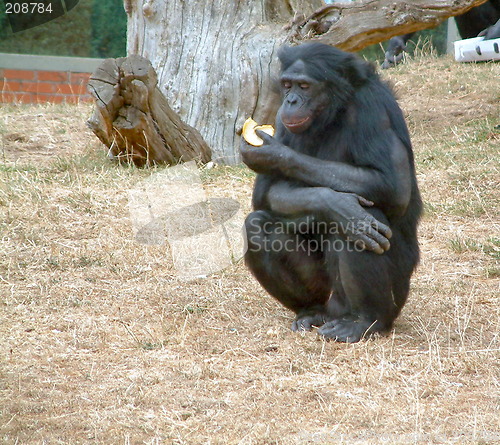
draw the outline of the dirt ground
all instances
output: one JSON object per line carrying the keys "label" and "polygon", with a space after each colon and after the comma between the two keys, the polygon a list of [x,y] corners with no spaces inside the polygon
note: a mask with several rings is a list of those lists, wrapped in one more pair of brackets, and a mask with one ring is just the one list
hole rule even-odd
{"label": "dirt ground", "polygon": [[[409,124],[416,155],[418,176],[426,211],[420,227],[421,263],[413,278],[410,298],[391,334],[351,345],[323,341],[313,332],[301,335],[290,332],[292,314],[270,299],[240,262],[217,272],[189,280],[179,276],[169,245],[137,243],[128,209],[129,191],[163,169],[144,170],[114,165],[106,159],[104,149],[84,124],[92,109],[87,105],[0,106],[0,444],[500,444],[500,129],[500,63],[458,64],[451,59],[421,56],[383,74],[393,84]],[[243,213],[249,212],[253,175],[241,165],[200,171],[206,195],[238,201]]]}

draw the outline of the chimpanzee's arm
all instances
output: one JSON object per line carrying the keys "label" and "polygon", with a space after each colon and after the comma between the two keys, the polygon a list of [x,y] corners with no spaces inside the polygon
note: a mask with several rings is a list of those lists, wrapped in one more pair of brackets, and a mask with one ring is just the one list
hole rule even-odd
{"label": "chimpanzee's arm", "polygon": [[381,150],[385,149],[390,159],[384,166],[379,169],[363,167],[359,167],[345,163],[322,160],[290,150],[285,161],[281,163],[280,171],[286,177],[302,181],[312,186],[318,186],[327,187],[337,191],[355,193],[373,201],[375,205],[382,204],[399,208],[404,212],[409,202],[411,191],[411,178],[410,165],[406,149],[402,143],[392,131],[386,131],[379,140],[371,141],[375,150],[379,145]]}
{"label": "chimpanzee's arm", "polygon": [[400,140],[390,128],[382,131],[378,138],[370,142],[370,149],[378,152],[377,156],[384,152],[390,157],[379,169],[357,166],[341,162],[327,161],[303,154],[293,150],[266,134],[259,132],[259,136],[263,138],[265,142],[264,146],[248,148],[242,146],[241,150],[245,163],[251,168],[258,172],[274,172],[292,180],[296,180],[314,187],[326,187],[339,192],[352,193],[362,196],[374,202],[376,206],[392,207],[404,212],[409,202],[411,191],[411,174],[409,160],[406,148]]}
{"label": "chimpanzee's arm", "polygon": [[271,210],[276,213],[289,216],[312,215],[317,221],[328,221],[331,225],[328,229],[343,235],[367,249],[381,255],[391,247],[388,240],[392,235],[391,229],[368,213],[363,206],[370,206],[374,204],[355,194],[338,192],[325,187],[296,187],[285,181],[280,181],[271,185],[267,194],[267,200]]}

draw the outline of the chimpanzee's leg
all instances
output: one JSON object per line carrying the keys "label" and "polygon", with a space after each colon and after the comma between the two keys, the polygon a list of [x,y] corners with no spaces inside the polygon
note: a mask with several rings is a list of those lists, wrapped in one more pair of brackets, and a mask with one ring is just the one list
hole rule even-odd
{"label": "chimpanzee's leg", "polygon": [[[391,329],[392,325],[407,297],[412,267],[406,267],[403,261],[398,261],[405,248],[404,242],[396,232],[389,250],[381,255],[365,250],[360,251],[352,242],[344,241],[344,247],[324,254],[331,258],[328,262],[338,261],[338,269],[330,268],[336,275],[333,285],[334,291],[328,304],[331,317],[319,330],[319,334],[329,338],[344,342],[356,342],[374,332],[383,332]],[[335,308],[338,304],[336,296],[343,296],[341,303],[346,306],[346,313],[339,317],[335,315]],[[370,209],[370,213],[374,214],[379,221],[385,222],[385,217],[375,209]]]}
{"label": "chimpanzee's leg", "polygon": [[245,255],[246,263],[256,278],[269,293],[286,307],[295,312],[299,317],[303,314],[311,315],[308,324],[300,327],[304,329],[311,329],[311,324],[320,325],[324,322],[325,304],[328,300],[331,292],[331,282],[330,275],[325,268],[325,263],[322,252],[306,233],[300,233],[290,229],[290,221],[281,219],[266,211],[260,211],[252,212],[246,220],[247,251]]}

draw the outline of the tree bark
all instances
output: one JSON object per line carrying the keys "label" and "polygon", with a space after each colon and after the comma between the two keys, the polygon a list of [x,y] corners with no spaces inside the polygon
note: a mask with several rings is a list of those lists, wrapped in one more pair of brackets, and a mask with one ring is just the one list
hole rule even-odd
{"label": "tree bark", "polygon": [[96,107],[92,116],[88,121],[89,126],[97,136],[108,148],[109,157],[120,162],[131,162],[138,166],[147,166],[155,164],[175,164],[181,161],[198,160],[202,162],[209,162],[211,155],[210,149],[196,130],[183,123],[175,112],[170,108],[165,97],[157,87],[157,74],[148,60],[139,56],[131,56],[126,58],[106,59],[91,76],[88,87],[96,102]]}
{"label": "tree bark", "polygon": [[488,0],[466,1],[432,0],[415,0],[411,2],[395,1],[366,0],[366,1],[343,4],[339,3],[322,7],[306,18],[292,27],[287,39],[292,42],[307,40],[315,40],[335,46],[346,51],[359,51],[367,46],[381,42],[395,36],[435,27],[449,17],[463,14],[472,8],[486,2]]}
{"label": "tree bark", "polygon": [[238,147],[243,122],[251,115],[260,124],[273,123],[278,102],[272,79],[277,73],[276,51],[282,44],[314,39],[352,51],[397,35],[430,27],[451,16],[460,14],[487,0],[416,0],[411,2],[398,0],[369,0],[325,6],[322,0],[216,0],[209,2],[178,0],[125,0],[125,9],[128,15],[128,53],[141,55],[151,60],[159,75],[159,87],[182,119],[199,131],[212,150],[214,160],[232,163],[239,162]]}

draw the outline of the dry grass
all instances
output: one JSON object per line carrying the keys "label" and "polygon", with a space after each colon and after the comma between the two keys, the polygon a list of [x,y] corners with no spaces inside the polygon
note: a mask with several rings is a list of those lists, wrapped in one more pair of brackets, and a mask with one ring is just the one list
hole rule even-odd
{"label": "dry grass", "polygon": [[[418,172],[427,212],[421,225],[422,262],[414,278],[411,296],[391,335],[353,345],[324,343],[313,333],[297,335],[288,330],[292,315],[266,295],[241,263],[208,277],[187,282],[177,277],[166,246],[141,246],[133,241],[127,210],[127,191],[151,172],[112,165],[83,123],[91,110],[86,106],[3,106],[0,115],[3,160],[0,166],[0,442],[8,444],[411,444],[500,444],[500,312],[499,131],[493,128],[500,123],[500,64],[458,65],[451,60],[420,56],[385,74],[393,83],[409,121],[416,152]],[[253,177],[242,167],[219,167],[202,175],[208,195],[236,197],[247,212]]]}

